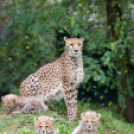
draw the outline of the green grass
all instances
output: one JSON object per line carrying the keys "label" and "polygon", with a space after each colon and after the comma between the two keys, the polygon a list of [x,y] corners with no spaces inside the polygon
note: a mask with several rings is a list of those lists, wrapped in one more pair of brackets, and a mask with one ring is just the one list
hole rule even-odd
{"label": "green grass", "polygon": [[[78,125],[78,121],[80,120],[80,115],[82,112],[91,110],[96,112],[101,113],[102,117],[101,115],[100,123],[98,129],[98,133],[101,134],[134,134],[134,125],[130,124],[125,122],[124,118],[119,114],[117,114],[117,108],[114,104],[110,107],[101,107],[100,105],[96,104],[79,102],[78,105],[78,117],[77,121],[73,122],[71,122],[67,121],[67,113],[64,101],[52,101],[54,102],[50,102],[56,107],[50,109],[47,113],[43,113],[46,115],[51,116],[55,119],[54,124],[55,130],[56,130],[58,134],[71,134],[71,133],[76,126]],[[2,106],[0,109],[0,134],[35,134],[34,125],[34,117],[36,116],[40,116],[41,114],[39,113],[31,115],[32,114],[6,115],[6,111],[4,107]]]}

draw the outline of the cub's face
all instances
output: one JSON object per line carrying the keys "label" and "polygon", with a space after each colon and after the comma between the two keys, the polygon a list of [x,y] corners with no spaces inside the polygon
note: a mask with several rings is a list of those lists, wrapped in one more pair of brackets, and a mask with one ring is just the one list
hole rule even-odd
{"label": "cub's face", "polygon": [[1,99],[3,104],[7,111],[8,110],[9,111],[15,107],[16,103],[16,99],[15,98],[17,97],[11,94],[10,95],[2,96]]}
{"label": "cub's face", "polygon": [[68,51],[69,56],[74,57],[78,57],[82,55],[83,41],[85,40],[82,38],[70,38],[64,37],[64,39],[67,51]]}
{"label": "cub's face", "polygon": [[48,134],[52,132],[53,130],[53,118],[48,117],[43,115],[44,116],[36,117],[34,118],[35,122],[35,125],[36,133],[41,134]]}
{"label": "cub's face", "polygon": [[99,125],[99,120],[101,116],[101,114],[98,114],[94,112],[85,112],[87,113],[83,113],[81,114],[84,127],[88,130],[92,130],[97,129],[98,123]]}

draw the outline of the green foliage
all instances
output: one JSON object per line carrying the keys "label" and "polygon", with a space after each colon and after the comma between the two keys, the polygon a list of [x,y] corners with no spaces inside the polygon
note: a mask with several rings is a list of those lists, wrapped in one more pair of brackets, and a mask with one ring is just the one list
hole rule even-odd
{"label": "green foliage", "polygon": [[[133,77],[133,70],[122,65],[132,64],[133,58],[131,55],[131,52],[134,47],[133,45],[133,40],[130,40],[132,33],[129,29],[133,28],[133,21],[129,15],[127,15],[131,13],[131,9],[125,6],[131,6],[132,2],[130,0],[129,2],[125,0],[121,3],[113,1],[111,6],[118,6],[122,8],[123,15],[122,16],[122,22],[117,12],[116,17],[115,31],[118,36],[118,40],[110,39],[108,33],[111,26],[106,25],[107,20],[106,7],[107,2],[103,1],[91,1],[79,0],[73,1],[69,0],[53,1],[17,0],[13,0],[15,1],[4,2],[3,5],[4,10],[2,11],[2,15],[5,20],[5,27],[3,31],[3,39],[0,44],[0,64],[1,62],[0,71],[0,75],[1,79],[0,84],[1,93],[11,92],[16,93],[15,88],[19,86],[20,82],[30,74],[37,70],[41,66],[45,63],[49,62],[57,58],[61,53],[64,49],[64,45],[63,38],[61,39],[57,38],[58,35],[68,35],[71,37],[82,37],[85,39],[83,51],[84,70],[85,74],[84,80],[82,84],[84,91],[94,90],[94,86],[88,80],[92,80],[97,83],[96,88],[104,86],[104,85],[111,89],[119,88],[119,101],[122,107],[125,107],[125,101],[124,96],[122,90],[121,82],[123,77],[127,74],[127,80],[128,90],[127,94],[131,95],[133,97],[132,89]],[[130,54],[130,61],[127,60],[126,53],[128,50],[128,57]],[[120,74],[116,78],[115,77],[116,74]],[[122,68],[121,71],[117,68]],[[97,21],[99,24],[95,25]],[[104,91],[108,93],[108,90]]]}

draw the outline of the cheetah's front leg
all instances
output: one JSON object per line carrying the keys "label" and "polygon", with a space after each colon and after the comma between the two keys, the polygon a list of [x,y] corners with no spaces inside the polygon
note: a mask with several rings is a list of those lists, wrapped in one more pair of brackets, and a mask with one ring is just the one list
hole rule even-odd
{"label": "cheetah's front leg", "polygon": [[64,97],[68,111],[68,120],[70,121],[74,121],[77,117],[77,95],[78,91],[75,89],[76,90],[68,88],[65,86],[64,89]]}

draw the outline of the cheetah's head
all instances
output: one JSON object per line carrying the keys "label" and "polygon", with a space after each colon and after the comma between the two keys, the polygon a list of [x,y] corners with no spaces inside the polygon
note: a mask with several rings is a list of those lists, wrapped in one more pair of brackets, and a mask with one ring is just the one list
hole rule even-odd
{"label": "cheetah's head", "polygon": [[53,118],[45,116],[46,115],[41,115],[43,116],[37,117],[34,118],[35,124],[35,128],[37,133],[42,134],[48,134],[52,132],[53,130]]}
{"label": "cheetah's head", "polygon": [[88,111],[90,112],[86,112],[81,114],[83,125],[85,128],[85,129],[89,130],[93,130],[97,129],[98,123],[99,125],[99,120],[101,116],[101,114],[98,114],[94,112]]}
{"label": "cheetah's head", "polygon": [[67,51],[68,51],[69,56],[74,57],[78,57],[82,55],[83,41],[85,40],[82,38],[70,38],[64,37],[64,39]]}
{"label": "cheetah's head", "polygon": [[17,96],[12,94],[7,94],[9,95],[2,96],[1,99],[3,104],[6,109],[6,110],[10,111],[11,110],[16,106],[17,100]]}

